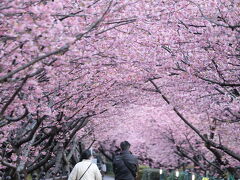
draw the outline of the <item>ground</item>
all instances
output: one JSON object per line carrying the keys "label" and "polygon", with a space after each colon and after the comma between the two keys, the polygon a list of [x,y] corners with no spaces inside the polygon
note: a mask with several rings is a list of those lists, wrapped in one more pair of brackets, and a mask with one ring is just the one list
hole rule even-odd
{"label": "ground", "polygon": [[109,176],[104,176],[103,180],[114,180],[114,178]]}

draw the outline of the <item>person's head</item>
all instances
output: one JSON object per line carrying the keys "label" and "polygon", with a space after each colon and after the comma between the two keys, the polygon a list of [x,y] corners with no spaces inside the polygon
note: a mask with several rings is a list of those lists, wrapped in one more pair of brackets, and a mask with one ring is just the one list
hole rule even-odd
{"label": "person's head", "polygon": [[88,148],[87,150],[84,150],[81,155],[81,160],[85,160],[83,159],[87,160],[91,158],[91,152]]}
{"label": "person's head", "polygon": [[120,147],[122,151],[129,150],[130,146],[130,143],[128,141],[124,141],[120,143]]}

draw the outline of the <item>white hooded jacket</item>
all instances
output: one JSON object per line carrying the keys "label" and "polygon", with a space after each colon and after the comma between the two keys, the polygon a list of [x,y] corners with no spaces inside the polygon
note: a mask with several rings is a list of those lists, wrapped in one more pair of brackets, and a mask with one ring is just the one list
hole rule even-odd
{"label": "white hooded jacket", "polygon": [[[68,179],[69,180],[80,180],[80,176],[81,177],[84,174],[84,175],[81,179],[82,180],[102,180],[102,176],[96,164],[92,163],[91,160],[84,160],[76,164],[69,176]],[[85,171],[86,171],[85,175],[84,173]],[[90,165],[91,163],[91,167]],[[88,167],[88,171],[87,169]]]}

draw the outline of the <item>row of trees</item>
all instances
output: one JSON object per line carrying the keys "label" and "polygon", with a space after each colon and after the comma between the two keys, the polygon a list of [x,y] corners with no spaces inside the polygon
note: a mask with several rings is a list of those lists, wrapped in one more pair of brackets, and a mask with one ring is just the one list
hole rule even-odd
{"label": "row of trees", "polygon": [[106,111],[118,103],[129,101],[125,98],[133,93],[124,94],[129,82],[137,79],[133,68],[128,68],[128,72],[123,70],[125,63],[121,63],[117,67],[114,62],[116,58],[107,51],[115,37],[108,35],[108,31],[134,22],[136,19],[126,14],[120,12],[123,4],[112,1],[102,1],[98,0],[81,2],[68,0],[56,1],[29,0],[25,1],[6,1],[0,3],[1,26],[0,35],[1,50],[0,76],[1,110],[0,114],[1,140],[0,167],[4,177],[20,179],[36,171],[44,177],[50,177],[69,173],[70,167],[79,161],[79,154],[81,150],[79,144],[84,137],[92,133],[90,128],[84,128],[91,118]]}
{"label": "row of trees", "polygon": [[[155,62],[155,67],[150,70],[156,74],[147,80],[145,85],[137,88],[146,93],[147,100],[142,99],[133,110],[125,109],[127,115],[123,117],[115,117],[115,123],[123,122],[116,125],[120,130],[115,129],[105,136],[108,144],[114,139],[119,142],[125,137],[123,131],[129,135],[128,139],[132,141],[135,153],[139,154],[142,160],[156,167],[171,167],[175,168],[186,167],[194,167],[203,173],[210,172],[211,175],[224,176],[229,171],[236,174],[239,167],[239,98],[239,55],[240,51],[239,32],[239,3],[235,2],[215,1],[202,2],[192,1],[181,1],[177,3],[168,1],[168,2],[149,2],[151,9],[145,30],[148,34],[149,39],[145,38],[140,44],[148,50],[144,57],[149,56],[150,63]],[[152,95],[153,91],[160,96]],[[136,131],[128,126],[134,127]],[[156,11],[160,13],[158,17]],[[163,102],[158,99],[162,98]]]}
{"label": "row of trees", "polygon": [[[178,18],[178,29],[175,27],[178,38],[174,44],[169,44],[169,48],[173,54],[172,58],[175,65],[170,71],[169,77],[168,81],[154,80],[149,80],[156,91],[172,108],[176,114],[192,132],[178,139],[178,135],[171,133],[177,130],[170,128],[167,135],[169,140],[175,147],[175,152],[179,157],[190,161],[202,171],[212,171],[212,173],[223,175],[227,169],[232,172],[232,168],[239,167],[240,154],[239,148],[239,138],[237,134],[239,133],[239,68],[240,41],[239,37],[240,33],[239,24],[239,3],[233,1],[229,2],[218,2],[214,1],[202,4],[189,1],[198,12],[198,17],[193,13],[184,18]],[[196,137],[192,136],[193,132]],[[174,82],[173,84],[168,82]]]}
{"label": "row of trees", "polygon": [[[134,127],[141,124],[137,131],[144,132],[146,141],[140,141],[135,150],[143,161],[160,166],[180,166],[192,162],[203,171],[210,169],[217,174],[223,174],[226,168],[239,166],[239,98],[239,39],[240,35],[239,14],[240,4],[235,1],[192,1],[188,0],[172,1],[158,1],[138,0],[134,1],[96,0],[81,1],[61,0],[57,1],[39,0],[17,0],[13,1],[3,0],[0,4],[0,112],[0,140],[1,150],[0,154],[1,170],[5,176],[18,179],[37,170],[47,177],[68,173],[72,165],[77,162],[81,151],[79,144],[84,137],[92,135],[100,141],[108,140],[107,135],[115,139],[108,127],[115,127],[117,123],[109,117],[119,112],[113,109],[125,106],[143,97],[152,102],[156,109],[162,107],[158,114],[165,114],[166,119],[152,116],[154,120],[149,122],[134,119],[123,125]],[[147,122],[160,128],[143,128]],[[166,101],[157,104],[158,99],[155,92]],[[162,145],[165,149],[164,153],[157,151]],[[153,148],[151,152],[146,153],[149,147]],[[102,128],[107,131],[98,132]],[[161,123],[168,125],[163,127]],[[121,136],[115,138],[121,140]]]}

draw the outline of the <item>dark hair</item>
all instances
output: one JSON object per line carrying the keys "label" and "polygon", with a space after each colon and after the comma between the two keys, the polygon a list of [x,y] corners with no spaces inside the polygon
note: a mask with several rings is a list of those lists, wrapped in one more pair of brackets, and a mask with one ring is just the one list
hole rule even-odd
{"label": "dark hair", "polygon": [[120,146],[123,151],[126,150],[128,150],[130,147],[130,143],[128,141],[124,141],[120,143]]}
{"label": "dark hair", "polygon": [[91,156],[91,152],[88,148],[87,150],[83,151],[81,155],[81,161],[84,159],[89,159]]}

